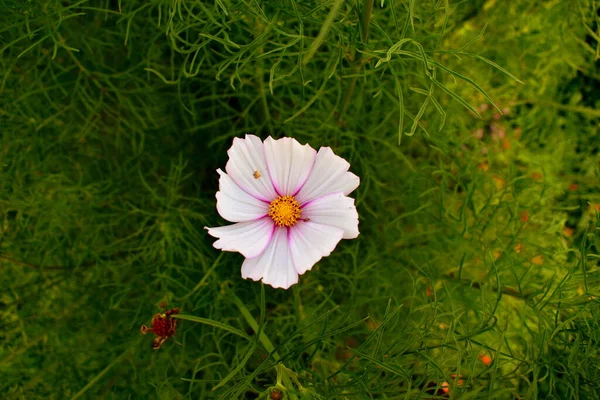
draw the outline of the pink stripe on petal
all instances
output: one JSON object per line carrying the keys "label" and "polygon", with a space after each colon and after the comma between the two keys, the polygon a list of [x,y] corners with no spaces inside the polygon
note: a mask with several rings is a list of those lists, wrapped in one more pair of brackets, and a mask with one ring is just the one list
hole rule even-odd
{"label": "pink stripe on petal", "polygon": [[232,225],[213,228],[205,227],[210,235],[219,239],[213,245],[215,248],[227,251],[239,252],[247,258],[255,257],[261,254],[270,242],[275,226],[271,219],[267,217],[254,221],[242,222]]}
{"label": "pink stripe on petal", "polygon": [[316,155],[311,166],[311,167],[306,177],[306,178],[293,194],[294,198],[300,192],[310,177],[314,170],[314,169],[316,162]]}
{"label": "pink stripe on petal", "polygon": [[247,187],[248,186],[244,187],[244,185],[237,182],[230,176],[231,178],[238,187],[243,191],[249,195],[265,203],[270,204],[271,201],[256,195],[252,194],[252,190]]}
{"label": "pink stripe on petal", "polygon": [[241,222],[255,220],[267,215],[269,211],[269,204],[262,201],[252,196],[241,189],[233,180],[229,175],[220,170],[216,171],[220,174],[219,185],[219,192],[216,193],[217,203],[217,210],[223,218],[231,222]]}
{"label": "pink stripe on petal", "polygon": [[331,192],[333,193],[328,193],[318,197],[310,200],[302,204],[301,207],[303,209],[316,201],[325,201],[329,198],[339,197],[341,194],[343,197],[343,192]]}
{"label": "pink stripe on petal", "polygon": [[265,283],[277,288],[282,288],[286,289],[298,282],[298,275],[294,267],[289,247],[287,241],[287,228],[275,227],[272,239],[264,251],[259,256],[252,258],[247,258],[242,265],[242,277],[257,280],[261,280]]}
{"label": "pink stripe on petal", "polygon": [[[269,178],[278,196],[282,196],[279,188],[275,182],[273,181],[273,177],[272,166],[268,158],[265,158]],[[263,143],[263,149],[264,147],[264,141]]]}
{"label": "pink stripe on petal", "polygon": [[[251,195],[265,202],[270,202],[277,196],[271,180],[267,178],[268,174],[263,142],[256,135],[246,135],[244,139],[238,138],[234,138],[232,146],[228,151],[229,159],[225,169],[235,182],[245,191]],[[258,172],[258,179],[254,174]]]}
{"label": "pink stripe on petal", "polygon": [[347,197],[342,193],[335,193],[326,195],[311,201],[302,206],[302,218],[308,218],[311,222],[336,227],[344,231],[343,239],[349,239],[355,238],[359,235],[358,224],[358,214],[354,203],[354,199]]}
{"label": "pink stripe on petal", "polygon": [[357,188],[360,183],[360,178],[348,171],[350,164],[342,158],[334,154],[330,147],[321,147],[315,158],[315,162],[310,174],[302,187],[296,195],[297,200],[302,204],[330,193],[338,192],[342,192],[347,195]]}
{"label": "pink stripe on petal", "polygon": [[301,222],[291,228],[288,237],[288,243],[293,259],[294,265],[298,274],[301,275],[312,268],[322,257],[329,256],[342,238],[344,233],[344,230],[331,226],[316,223],[312,222]]}
{"label": "pink stripe on petal", "polygon": [[268,137],[264,142],[265,157],[267,161],[269,171],[274,186],[278,188],[278,194],[282,196],[292,195],[296,193],[306,181],[313,166],[316,151],[308,145],[302,145],[294,139],[285,137],[277,140]]}

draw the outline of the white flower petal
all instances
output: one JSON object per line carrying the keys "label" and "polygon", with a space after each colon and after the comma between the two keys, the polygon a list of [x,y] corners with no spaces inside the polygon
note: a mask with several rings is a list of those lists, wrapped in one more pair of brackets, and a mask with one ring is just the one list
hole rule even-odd
{"label": "white flower petal", "polygon": [[231,222],[241,222],[255,220],[268,215],[269,209],[269,204],[256,198],[242,190],[232,179],[229,175],[220,170],[216,170],[220,174],[219,187],[220,191],[216,193],[217,203],[217,209],[220,215],[225,219]]}
{"label": "white flower petal", "polygon": [[266,217],[255,221],[242,222],[227,226],[213,228],[205,227],[210,235],[220,239],[212,244],[215,248],[227,251],[239,252],[246,257],[250,258],[255,257],[261,254],[270,242],[275,226],[271,218]]}
{"label": "white flower petal", "polygon": [[305,204],[302,209],[301,218],[305,220],[308,218],[309,221],[340,228],[344,231],[343,238],[348,239],[356,238],[359,234],[358,225],[358,216],[356,208],[354,205],[354,199],[347,197],[342,193],[334,193],[316,199]]}
{"label": "white flower petal", "polygon": [[277,196],[270,178],[264,153],[264,146],[262,141],[256,135],[246,135],[244,139],[234,137],[232,147],[228,150],[229,160],[225,167],[226,171],[237,184],[246,192],[255,197],[264,201],[273,201]]}
{"label": "white flower petal", "polygon": [[282,196],[295,195],[305,182],[309,175],[313,167],[315,159],[316,151],[307,144],[303,146],[293,138],[282,138],[276,141],[270,137],[264,141],[265,155],[271,179],[278,194]]}
{"label": "white flower petal", "polygon": [[305,222],[301,221],[290,229],[289,238],[289,244],[295,267],[300,276],[310,269],[323,257],[329,256],[343,236],[344,230],[332,226],[319,224],[312,222]]}
{"label": "white flower petal", "polygon": [[334,154],[330,147],[321,147],[317,153],[313,169],[305,183],[295,197],[302,204],[331,193],[342,192],[347,195],[356,189],[359,185],[360,181],[359,177],[348,171],[350,164],[342,158]]}
{"label": "white flower petal", "polygon": [[256,281],[261,280],[265,283],[277,288],[282,288],[286,289],[298,282],[298,274],[294,266],[288,242],[288,235],[287,228],[283,227],[276,227],[271,241],[263,253],[256,257],[252,258],[247,258],[242,265],[242,277],[252,279]]}

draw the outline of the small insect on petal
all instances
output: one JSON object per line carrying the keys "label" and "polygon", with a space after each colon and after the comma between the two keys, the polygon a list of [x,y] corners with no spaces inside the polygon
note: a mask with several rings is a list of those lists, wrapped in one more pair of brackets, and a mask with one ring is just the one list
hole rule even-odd
{"label": "small insect on petal", "polygon": [[259,179],[262,176],[259,171],[254,171],[253,176],[255,179]]}

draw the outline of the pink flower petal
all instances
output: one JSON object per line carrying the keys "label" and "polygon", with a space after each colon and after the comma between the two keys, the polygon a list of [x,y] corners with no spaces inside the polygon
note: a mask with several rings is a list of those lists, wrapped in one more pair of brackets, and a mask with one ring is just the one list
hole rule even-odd
{"label": "pink flower petal", "polygon": [[256,281],[261,280],[265,283],[277,288],[282,288],[286,289],[298,282],[298,274],[294,267],[287,237],[287,228],[283,227],[276,227],[271,241],[262,254],[253,258],[247,258],[242,265],[242,277],[252,279]]}
{"label": "pink flower petal", "polygon": [[332,226],[309,222],[300,221],[299,223],[289,229],[289,244],[295,268],[300,276],[310,269],[323,257],[329,256],[343,236],[344,230]]}
{"label": "pink flower petal", "polygon": [[315,223],[336,227],[343,230],[343,239],[349,239],[355,238],[359,235],[358,224],[358,216],[356,208],[354,205],[354,199],[347,197],[342,193],[334,193],[319,198],[309,202],[303,206],[302,211],[301,218],[305,220],[307,219]]}
{"label": "pink flower petal", "polygon": [[266,217],[255,221],[242,222],[226,226],[213,228],[205,227],[210,235],[220,239],[212,244],[216,248],[225,251],[229,251],[238,252],[249,258],[257,256],[261,254],[270,242],[274,228],[274,224],[271,218]]}
{"label": "pink flower petal", "polygon": [[295,197],[302,204],[306,202],[323,196],[331,193],[342,192],[347,195],[356,189],[359,185],[360,181],[359,177],[348,171],[350,164],[342,158],[334,154],[330,147],[321,147],[317,153],[313,169],[305,183]]}
{"label": "pink flower petal", "polygon": [[226,171],[237,184],[245,191],[249,194],[261,200],[270,202],[278,196],[270,179],[265,158],[263,142],[256,135],[246,135],[244,139],[234,138],[232,147],[228,150],[229,160],[226,166]]}
{"label": "pink flower petal", "polygon": [[265,155],[271,179],[279,195],[284,196],[291,195],[295,195],[305,182],[309,175],[313,167],[315,159],[316,151],[307,144],[303,146],[293,138],[282,138],[276,141],[270,137],[264,141]]}
{"label": "pink flower petal", "polygon": [[217,209],[220,215],[225,219],[231,222],[241,222],[255,220],[268,215],[269,209],[269,204],[258,199],[247,193],[236,184],[229,175],[220,170],[216,170],[220,174],[219,187],[220,191],[216,193],[217,203]]}

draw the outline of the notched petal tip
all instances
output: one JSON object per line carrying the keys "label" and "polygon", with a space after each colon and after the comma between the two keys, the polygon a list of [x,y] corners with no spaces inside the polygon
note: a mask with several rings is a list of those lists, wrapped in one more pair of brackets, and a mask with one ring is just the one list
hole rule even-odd
{"label": "notched petal tip", "polygon": [[258,136],[247,134],[245,138],[234,138],[231,148],[227,151],[229,159],[225,167],[226,171],[231,177],[245,192],[262,201],[269,201],[275,198],[277,194],[270,179],[258,179],[254,176],[257,171],[262,175],[267,176],[267,168],[263,143]]}
{"label": "notched petal tip", "polygon": [[240,222],[254,220],[262,217],[268,214],[268,204],[247,193],[238,185],[235,182],[229,174],[220,171],[219,190],[215,195],[217,202],[217,210],[223,218],[231,222]]}
{"label": "notched petal tip", "polygon": [[344,232],[343,239],[355,239],[358,235],[358,213],[356,208],[354,199],[346,196],[342,192],[337,192],[319,198],[306,203],[303,207],[303,215],[312,221],[320,224],[333,226],[342,229]]}
{"label": "notched petal tip", "polygon": [[346,239],[355,239],[360,235],[360,231],[358,229],[358,222],[357,220],[357,225],[356,230],[351,232],[351,233],[346,234],[343,238]]}
{"label": "notched petal tip", "polygon": [[236,224],[214,228],[208,228],[208,234],[219,239],[212,244],[215,248],[223,251],[240,252],[244,257],[251,258],[260,255],[269,244],[273,235],[274,225],[269,218],[263,218],[255,221],[241,222]]}
{"label": "notched petal tip", "polygon": [[261,280],[266,284],[270,285],[277,288],[288,288],[292,285],[298,282],[298,277],[287,241],[287,228],[275,227],[271,240],[264,250],[259,256],[245,259],[242,265],[241,274],[243,278],[257,281]]}
{"label": "notched petal tip", "polygon": [[298,201],[303,204],[310,201],[329,194],[337,192],[342,192],[345,196],[354,191],[360,184],[360,180],[358,176],[349,171],[350,165],[346,160],[341,157],[336,155],[330,147],[321,147],[316,155],[314,164],[310,174],[304,185],[297,194]]}
{"label": "notched petal tip", "polygon": [[302,222],[290,229],[289,238],[288,240],[295,268],[300,276],[313,268],[313,266],[323,258],[329,256],[343,237],[344,231],[337,227],[310,222]]}
{"label": "notched petal tip", "polygon": [[248,134],[245,134],[244,140],[251,140],[256,139],[261,140],[259,136],[250,133],[246,133]]}
{"label": "notched petal tip", "polygon": [[347,172],[351,177],[351,181],[352,179],[355,183],[355,185],[352,189],[344,193],[347,195],[353,191],[360,186],[361,178],[355,174],[351,172]]}
{"label": "notched petal tip", "polygon": [[296,280],[292,282],[288,282],[287,284],[279,286],[279,285],[266,282],[265,283],[263,279],[263,283],[267,284],[271,286],[276,289],[282,289],[287,290],[292,286],[298,283],[298,279],[296,279]]}
{"label": "notched petal tip", "polygon": [[265,157],[270,177],[277,192],[280,196],[295,195],[302,188],[309,176],[313,168],[316,155],[316,151],[308,144],[301,145],[295,138],[285,137],[276,140],[270,137],[264,141]]}
{"label": "notched petal tip", "polygon": [[292,286],[298,283],[299,275],[297,274],[296,273],[295,277],[290,280],[284,281],[276,281],[272,282],[269,278],[269,276],[261,278],[260,280],[265,284],[270,286],[276,289],[282,289],[287,290]]}

